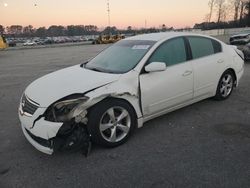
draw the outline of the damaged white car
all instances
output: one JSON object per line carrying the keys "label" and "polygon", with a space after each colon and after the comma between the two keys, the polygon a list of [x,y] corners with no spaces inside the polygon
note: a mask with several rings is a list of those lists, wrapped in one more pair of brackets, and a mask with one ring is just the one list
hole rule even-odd
{"label": "damaged white car", "polygon": [[212,96],[219,100],[227,99],[238,84],[244,69],[243,53],[232,46],[227,45],[216,39],[206,36],[187,33],[170,32],[166,33],[149,34],[132,37],[120,41],[108,48],[86,63],[67,68],[44,76],[35,81],[28,86],[22,96],[19,109],[19,116],[24,135],[33,146],[44,153],[51,154],[56,150],[86,149],[92,141],[103,146],[112,147],[120,145],[127,140],[135,128],[142,127],[144,122],[161,115]]}

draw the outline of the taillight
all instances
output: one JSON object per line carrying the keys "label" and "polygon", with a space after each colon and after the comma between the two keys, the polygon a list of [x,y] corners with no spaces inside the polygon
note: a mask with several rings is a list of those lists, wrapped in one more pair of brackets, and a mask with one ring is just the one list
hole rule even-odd
{"label": "taillight", "polygon": [[237,49],[235,49],[235,52],[240,56],[243,61],[244,61],[244,55],[242,51]]}

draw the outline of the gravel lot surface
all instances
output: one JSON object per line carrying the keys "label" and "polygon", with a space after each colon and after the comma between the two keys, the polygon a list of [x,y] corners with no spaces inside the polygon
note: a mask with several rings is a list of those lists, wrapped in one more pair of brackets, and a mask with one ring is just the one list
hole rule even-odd
{"label": "gravel lot surface", "polygon": [[85,158],[80,152],[72,153],[59,153],[55,155],[49,156],[38,151],[30,145],[23,135],[20,126],[17,113],[20,97],[26,86],[38,77],[62,68],[81,63],[108,46],[102,45],[85,45],[81,46],[71,46],[56,48],[48,48],[0,51],[0,177],[0,188],[17,187],[37,188],[52,187],[126,187],[135,187],[194,188],[198,187],[243,188],[250,188],[250,62],[245,67],[245,73],[239,86],[228,100],[220,102],[209,99],[160,117],[149,122],[135,133],[127,143],[114,149],[107,149],[94,146],[89,157]]}

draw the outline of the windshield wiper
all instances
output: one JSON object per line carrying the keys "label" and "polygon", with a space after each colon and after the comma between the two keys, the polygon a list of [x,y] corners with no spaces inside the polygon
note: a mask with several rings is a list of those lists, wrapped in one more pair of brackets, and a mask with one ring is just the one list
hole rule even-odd
{"label": "windshield wiper", "polygon": [[92,70],[98,72],[105,72],[105,71],[101,69],[96,67],[92,67],[86,66],[88,64],[83,64],[83,66],[82,67],[86,69]]}
{"label": "windshield wiper", "polygon": [[103,71],[97,68],[88,68],[90,67],[86,68],[97,72],[103,72]]}
{"label": "windshield wiper", "polygon": [[119,74],[119,72],[117,72],[113,71],[100,68],[95,67],[91,67],[85,66],[88,64],[82,64],[81,67],[87,69],[92,70],[97,72],[108,73],[115,74]]}
{"label": "windshield wiper", "polygon": [[84,68],[88,62],[88,61],[85,62],[80,65],[80,67]]}

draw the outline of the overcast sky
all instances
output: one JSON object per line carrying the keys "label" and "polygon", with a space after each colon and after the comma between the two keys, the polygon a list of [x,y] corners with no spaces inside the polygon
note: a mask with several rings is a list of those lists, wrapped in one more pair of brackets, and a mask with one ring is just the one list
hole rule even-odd
{"label": "overcast sky", "polygon": [[[7,26],[13,24],[28,25],[30,24],[36,27],[54,25],[61,25],[80,24],[84,25],[91,24],[96,25],[99,27],[104,27],[108,25],[107,6],[107,0],[0,0],[1,4],[0,9],[0,24]],[[117,26],[119,28],[125,28],[130,25],[139,28],[145,26],[145,19],[148,27],[157,27],[163,24],[167,26],[172,26],[176,28],[188,26],[193,26],[195,23],[204,21],[205,16],[208,12],[208,0],[131,0],[110,0],[111,18],[111,25]]]}

